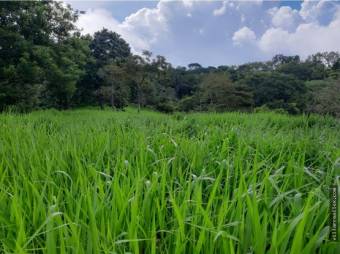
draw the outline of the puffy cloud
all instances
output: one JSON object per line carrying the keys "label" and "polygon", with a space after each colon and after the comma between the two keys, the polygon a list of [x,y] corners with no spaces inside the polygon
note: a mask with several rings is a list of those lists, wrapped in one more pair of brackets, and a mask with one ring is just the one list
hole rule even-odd
{"label": "puffy cloud", "polygon": [[157,7],[153,9],[145,8],[141,9],[135,13],[125,18],[121,25],[122,30],[129,34],[133,34],[152,44],[157,42],[160,38],[166,34],[168,30],[167,27],[166,6],[160,2]]}
{"label": "puffy cloud", "polygon": [[262,5],[263,1],[263,0],[241,1],[237,1],[225,0],[219,8],[214,9],[213,14],[215,16],[220,16],[225,15],[228,9],[231,10],[241,11],[244,9],[257,7]]}
{"label": "puffy cloud", "polygon": [[86,11],[86,14],[81,14],[77,22],[77,26],[82,29],[82,32],[86,34],[93,34],[97,31],[103,28],[107,28],[111,30],[119,30],[119,22],[113,18],[111,13],[109,11],[102,9],[90,9]]}
{"label": "puffy cloud", "polygon": [[77,26],[81,29],[83,34],[89,34],[93,35],[97,31],[102,30],[100,29],[106,28],[109,30],[114,31],[121,35],[130,45],[132,47],[132,51],[136,53],[142,50],[146,49],[150,49],[150,43],[147,39],[142,37],[137,34],[130,31],[125,27],[129,24],[123,22],[123,23],[118,22],[117,20],[113,18],[111,13],[103,9],[90,9],[85,12],[87,13],[80,16],[77,22]]}
{"label": "puffy cloud", "polygon": [[227,8],[228,2],[229,1],[223,1],[222,4],[223,5],[219,8],[214,10],[213,13],[214,16],[220,16],[224,14],[225,14]]}
{"label": "puffy cloud", "polygon": [[329,25],[323,26],[315,22],[300,24],[294,32],[289,32],[281,28],[271,28],[266,31],[259,40],[258,43],[259,48],[264,52],[271,54],[283,53],[286,54],[298,54],[304,57],[317,52],[324,51],[340,51],[340,44],[338,43],[340,40],[340,15],[337,15]]}
{"label": "puffy cloud", "polygon": [[133,51],[136,53],[140,52],[145,49],[152,50],[154,45],[166,40],[170,37],[172,32],[169,26],[169,21],[172,21],[181,15],[191,19],[192,15],[191,10],[201,2],[197,1],[191,1],[185,0],[173,2],[172,1],[160,0],[157,4],[155,8],[142,8],[126,17],[122,22],[117,21],[110,12],[104,9],[88,9],[85,14],[80,16],[77,22],[77,26],[82,29],[84,34],[88,33],[92,34],[95,32],[104,28],[117,32],[131,45]]}
{"label": "puffy cloud", "polygon": [[258,43],[259,48],[265,52],[272,54],[274,54],[277,52],[284,53],[281,51],[287,51],[286,45],[284,44],[291,43],[290,40],[288,43],[289,34],[288,32],[280,28],[270,28],[263,34]]}
{"label": "puffy cloud", "polygon": [[232,38],[233,41],[235,45],[240,45],[248,43],[250,43],[256,40],[256,34],[251,29],[246,26],[242,27],[242,28],[235,32]]}
{"label": "puffy cloud", "polygon": [[276,7],[269,9],[268,12],[272,17],[271,21],[273,26],[275,27],[279,27],[287,29],[293,28],[298,22],[301,19],[298,11],[288,6],[283,6],[279,8],[277,7]]}
{"label": "puffy cloud", "polygon": [[194,1],[187,0],[183,0],[183,5],[188,8],[190,8],[194,5],[193,4]]}
{"label": "puffy cloud", "polygon": [[[340,51],[340,21],[340,6],[334,3],[322,2],[315,2],[305,1],[300,11],[295,10],[288,6],[285,6],[272,8],[267,11],[271,18],[269,27],[256,37],[254,32],[247,27],[244,27],[234,33],[233,40],[235,45],[254,45],[263,53],[269,57],[279,53],[290,55],[291,54],[297,54],[303,57],[307,57],[308,55],[323,51]],[[327,15],[328,23],[324,19],[326,10],[331,11],[332,15]]]}
{"label": "puffy cloud", "polygon": [[132,50],[136,53],[146,49],[151,49],[151,45],[156,42],[167,33],[167,18],[168,12],[167,6],[164,1],[160,1],[155,8],[143,8],[125,18],[123,22],[118,22],[109,11],[102,9],[88,9],[85,14],[80,16],[77,22],[77,26],[82,29],[83,34],[91,34],[104,28],[117,32],[132,46]]}
{"label": "puffy cloud", "polygon": [[[174,50],[180,50],[177,44],[181,44],[182,49],[186,47],[185,54],[193,54],[194,49],[192,44],[195,36],[202,38],[205,34],[205,29],[210,30],[206,25],[206,20],[202,20],[200,15],[196,13],[203,13],[209,7],[209,14],[214,3],[213,1],[204,2],[196,1],[172,1],[160,0],[155,7],[149,8],[142,8],[125,17],[121,22],[115,19],[109,11],[102,9],[88,9],[85,14],[81,15],[77,23],[78,27],[83,29],[84,34],[88,33],[92,34],[97,31],[103,28],[107,28],[118,33],[129,43],[132,48],[134,53],[139,53],[145,49],[153,51],[156,54],[164,54],[170,58],[175,54],[167,55]],[[190,46],[192,49],[188,50]]]}
{"label": "puffy cloud", "polygon": [[327,15],[326,11],[327,12],[330,11],[336,7],[336,6],[333,1],[323,0],[318,1],[310,0],[304,0],[301,5],[301,8],[299,12],[300,16],[305,20],[310,22],[311,21],[316,21],[320,16]]}
{"label": "puffy cloud", "polygon": [[118,33],[128,42],[136,54],[145,48],[157,54],[165,55],[173,64],[187,64],[191,62],[201,62],[208,65],[225,64],[233,64],[267,59],[278,53],[289,54],[299,54],[303,56],[319,51],[340,50],[338,41],[340,40],[340,12],[338,3],[321,1],[303,1],[300,11],[288,6],[281,6],[279,2],[245,1],[230,1],[226,0],[222,2],[212,1],[169,1],[161,0],[151,7],[134,10],[122,20],[115,19],[111,12],[104,9],[88,9],[86,14],[80,16],[77,25],[84,29],[84,33],[93,33],[105,27]]}

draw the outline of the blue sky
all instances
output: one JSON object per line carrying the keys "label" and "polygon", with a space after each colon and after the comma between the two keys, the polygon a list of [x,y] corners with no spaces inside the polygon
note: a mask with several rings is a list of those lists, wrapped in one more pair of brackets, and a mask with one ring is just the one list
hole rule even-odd
{"label": "blue sky", "polygon": [[185,0],[169,1],[65,1],[75,8],[87,12],[78,19],[77,26],[82,29],[84,34],[88,33],[92,34],[104,27],[117,32],[130,44],[134,52],[138,53],[145,49],[152,51],[156,55],[164,55],[173,65],[186,65],[193,62],[198,62],[205,66],[229,65],[270,59],[273,55],[281,53],[288,55],[297,54],[304,57],[319,51],[340,51],[340,1],[265,1],[261,0],[245,1],[189,1]]}

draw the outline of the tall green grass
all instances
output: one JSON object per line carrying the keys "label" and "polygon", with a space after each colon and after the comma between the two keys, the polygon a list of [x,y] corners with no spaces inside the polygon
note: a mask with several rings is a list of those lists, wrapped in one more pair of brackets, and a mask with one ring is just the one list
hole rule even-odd
{"label": "tall green grass", "polygon": [[0,253],[259,253],[340,253],[340,244],[328,240],[329,187],[340,170],[340,124],[336,119],[313,116],[294,117],[269,113],[247,114],[234,113],[218,114],[177,114],[170,116],[149,112],[138,114],[130,109],[126,112],[80,110],[61,112],[51,110],[31,113],[26,115],[0,114]]}

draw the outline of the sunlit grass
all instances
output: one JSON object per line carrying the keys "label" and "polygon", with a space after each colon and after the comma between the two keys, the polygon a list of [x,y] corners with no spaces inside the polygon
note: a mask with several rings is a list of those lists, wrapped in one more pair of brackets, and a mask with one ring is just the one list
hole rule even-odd
{"label": "sunlit grass", "polygon": [[55,111],[42,111],[24,115],[0,114],[0,253],[239,253],[340,253],[340,245],[328,241],[328,221],[329,193],[328,188],[340,170],[340,124],[336,119],[313,116],[294,117],[269,113],[249,114],[232,113],[220,114],[177,114],[169,116],[151,112],[136,113],[132,108],[124,112],[81,110],[61,112]]}

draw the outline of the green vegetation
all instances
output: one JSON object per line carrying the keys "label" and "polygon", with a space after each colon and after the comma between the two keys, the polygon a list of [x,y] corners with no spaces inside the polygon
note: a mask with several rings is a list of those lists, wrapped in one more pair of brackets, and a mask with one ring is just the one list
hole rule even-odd
{"label": "green vegetation", "polygon": [[[340,165],[340,122],[331,116],[340,117],[340,54],[336,52],[320,52],[303,59],[298,56],[275,55],[270,61],[249,63],[237,66],[204,67],[197,63],[174,67],[162,56],[146,51],[133,54],[129,44],[116,32],[103,29],[91,35],[82,35],[74,24],[81,13],[58,1],[0,1],[0,119],[0,253],[232,253],[295,253],[340,253],[340,244],[328,240],[329,186],[338,180]],[[92,107],[88,109],[67,110],[66,109]],[[168,115],[158,113],[153,110],[174,114]]]}
{"label": "green vegetation", "polygon": [[22,115],[7,113],[0,115],[0,253],[241,253],[340,253],[340,244],[328,241],[328,219],[329,195],[328,188],[340,171],[340,123],[332,118],[317,116],[292,116],[269,113],[180,114],[168,115],[144,111],[138,114],[137,110],[128,108],[126,112],[114,112],[110,110],[40,111]]}

